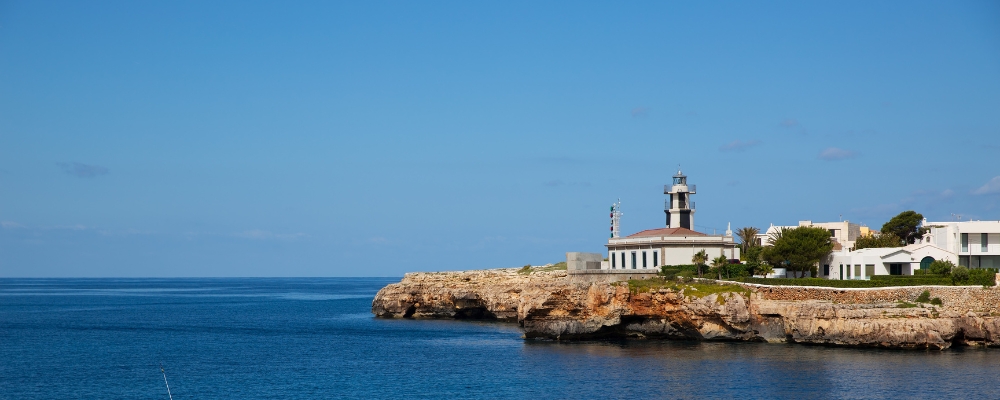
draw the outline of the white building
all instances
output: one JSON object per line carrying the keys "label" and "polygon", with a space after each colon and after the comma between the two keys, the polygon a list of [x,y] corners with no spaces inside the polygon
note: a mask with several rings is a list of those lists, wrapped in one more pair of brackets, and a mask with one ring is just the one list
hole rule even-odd
{"label": "white building", "polygon": [[835,249],[839,249],[843,248],[848,249],[853,247],[858,237],[872,233],[874,232],[867,227],[847,221],[833,222],[820,222],[816,223],[808,220],[803,221],[799,221],[797,226],[776,226],[772,224],[769,228],[762,233],[757,235],[757,238],[762,245],[771,245],[770,237],[783,229],[793,229],[799,227],[805,226],[821,228],[828,230],[832,239],[835,243]]}
{"label": "white building", "polygon": [[928,243],[916,243],[904,247],[886,248],[868,248],[852,251],[846,248],[838,251],[833,251],[822,264],[818,271],[819,277],[844,280],[855,279],[866,279],[875,275],[913,275],[916,269],[926,269],[934,260],[948,260],[956,263],[957,258],[956,254]]}
{"label": "white building", "polygon": [[[709,260],[721,255],[731,260],[739,259],[739,251],[730,230],[724,235],[709,235],[692,230],[695,205],[691,200],[691,196],[696,193],[696,185],[688,185],[687,177],[679,170],[673,177],[672,185],[665,185],[663,193],[670,197],[665,201],[666,228],[649,229],[621,238],[613,233],[606,246],[608,261],[601,264],[603,269],[611,270],[632,269],[657,269],[663,265],[680,265],[691,264],[695,253],[705,249]],[[612,232],[617,232],[618,222],[616,218],[616,208],[612,207]]]}
{"label": "white building", "polygon": [[942,222],[928,222],[926,220],[922,222],[923,227],[929,228],[929,232],[923,236],[921,242],[928,243],[948,251],[957,255],[957,265],[973,268],[1000,268],[1000,221],[964,221]]}
{"label": "white building", "polygon": [[602,263],[602,269],[657,269],[663,265],[682,265],[691,264],[694,254],[702,250],[706,251],[709,261],[721,255],[731,260],[739,259],[739,250],[732,235],[708,235],[685,228],[678,227],[674,228],[661,228],[642,231],[624,238],[611,238],[608,242],[608,262]]}

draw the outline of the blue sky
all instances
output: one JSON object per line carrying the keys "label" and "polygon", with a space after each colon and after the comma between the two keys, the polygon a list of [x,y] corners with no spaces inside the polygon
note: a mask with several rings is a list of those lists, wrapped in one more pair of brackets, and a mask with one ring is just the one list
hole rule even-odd
{"label": "blue sky", "polygon": [[0,2],[0,277],[310,276],[398,276],[408,271],[509,267],[559,261],[567,251],[602,251],[608,232],[608,205],[621,197],[625,234],[664,225],[662,188],[679,165],[698,187],[696,229],[708,232],[734,227],[845,219],[877,227],[897,213],[911,208],[934,220],[1000,218],[1000,2],[634,2],[630,3],[444,2]]}

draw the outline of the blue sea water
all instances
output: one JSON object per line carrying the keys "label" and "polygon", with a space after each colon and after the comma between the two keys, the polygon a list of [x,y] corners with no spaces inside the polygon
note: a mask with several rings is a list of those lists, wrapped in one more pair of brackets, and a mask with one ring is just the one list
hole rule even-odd
{"label": "blue sea water", "polygon": [[168,399],[159,364],[164,366],[174,399],[415,398],[999,398],[1000,350],[892,351],[775,344],[642,341],[603,341],[566,343],[524,340],[516,324],[456,321],[375,319],[370,313],[371,300],[379,288],[397,279],[0,279],[0,399],[126,398]]}

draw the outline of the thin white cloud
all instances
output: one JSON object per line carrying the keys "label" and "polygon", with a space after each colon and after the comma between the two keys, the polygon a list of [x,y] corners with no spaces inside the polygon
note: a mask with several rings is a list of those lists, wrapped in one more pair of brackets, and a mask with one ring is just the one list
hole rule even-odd
{"label": "thin white cloud", "polygon": [[719,147],[719,150],[724,152],[729,151],[743,151],[751,147],[758,146],[761,142],[758,140],[753,140],[743,141],[738,139]]}
{"label": "thin white cloud", "polygon": [[234,234],[234,236],[248,239],[263,240],[295,240],[307,237],[309,236],[305,233],[283,234],[279,234],[264,230],[254,229],[252,230],[247,230]]}
{"label": "thin white cloud", "polygon": [[649,109],[645,107],[640,106],[635,108],[630,111],[632,118],[645,117],[648,115]]}
{"label": "thin white cloud", "polygon": [[82,178],[91,178],[109,173],[108,168],[98,165],[92,165],[80,163],[79,162],[65,163],[60,162],[56,164],[67,174]]}
{"label": "thin white cloud", "polygon": [[782,127],[789,128],[794,127],[799,125],[799,122],[795,119],[785,119],[778,125]]}
{"label": "thin white cloud", "polygon": [[16,222],[12,221],[0,221],[0,227],[6,229],[23,228],[24,226]]}
{"label": "thin white cloud", "polygon": [[974,194],[978,195],[989,194],[1000,193],[1000,176],[996,176],[989,181],[981,187],[972,192]]}
{"label": "thin white cloud", "polygon": [[857,153],[853,151],[838,148],[834,147],[830,147],[821,151],[818,157],[823,160],[830,161],[836,161],[855,158],[857,157]]}

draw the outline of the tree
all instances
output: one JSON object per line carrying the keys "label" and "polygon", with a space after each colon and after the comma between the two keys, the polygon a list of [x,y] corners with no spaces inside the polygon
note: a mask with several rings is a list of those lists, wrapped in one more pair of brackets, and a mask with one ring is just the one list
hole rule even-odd
{"label": "tree", "polygon": [[737,229],[736,233],[741,241],[740,247],[741,251],[741,259],[743,254],[747,253],[751,247],[760,246],[759,239],[755,236],[759,233],[759,229],[754,227],[745,227]]}
{"label": "tree", "polygon": [[703,249],[693,255],[692,259],[692,263],[696,265],[698,269],[699,278],[703,277],[703,266],[708,262],[708,256],[706,251],[707,250]]}
{"label": "tree", "polygon": [[779,238],[770,246],[766,247],[762,255],[763,259],[773,266],[784,266],[791,271],[799,271],[803,272],[802,276],[831,252],[834,247],[827,229],[805,226],[795,228],[782,231]]}
{"label": "tree", "polygon": [[881,232],[877,234],[867,235],[858,237],[853,248],[850,250],[857,250],[867,248],[882,248],[899,247],[905,245],[901,239],[893,233],[889,232]]}
{"label": "tree", "polygon": [[922,215],[912,210],[908,210],[901,213],[891,219],[882,226],[881,231],[884,233],[890,233],[900,238],[906,244],[912,244],[926,233],[928,229],[920,226],[923,219]]}
{"label": "tree", "polygon": [[717,271],[718,275],[718,279],[721,280],[722,278],[722,273],[725,268],[729,263],[729,261],[724,255],[720,255],[712,260],[712,265],[713,269]]}
{"label": "tree", "polygon": [[784,233],[790,229],[783,227],[781,227],[772,232],[768,234],[768,242],[772,245],[782,238]]}
{"label": "tree", "polygon": [[741,254],[750,276],[757,275],[759,270],[761,270],[763,266],[761,256],[763,248],[760,246],[751,246],[745,253]]}

